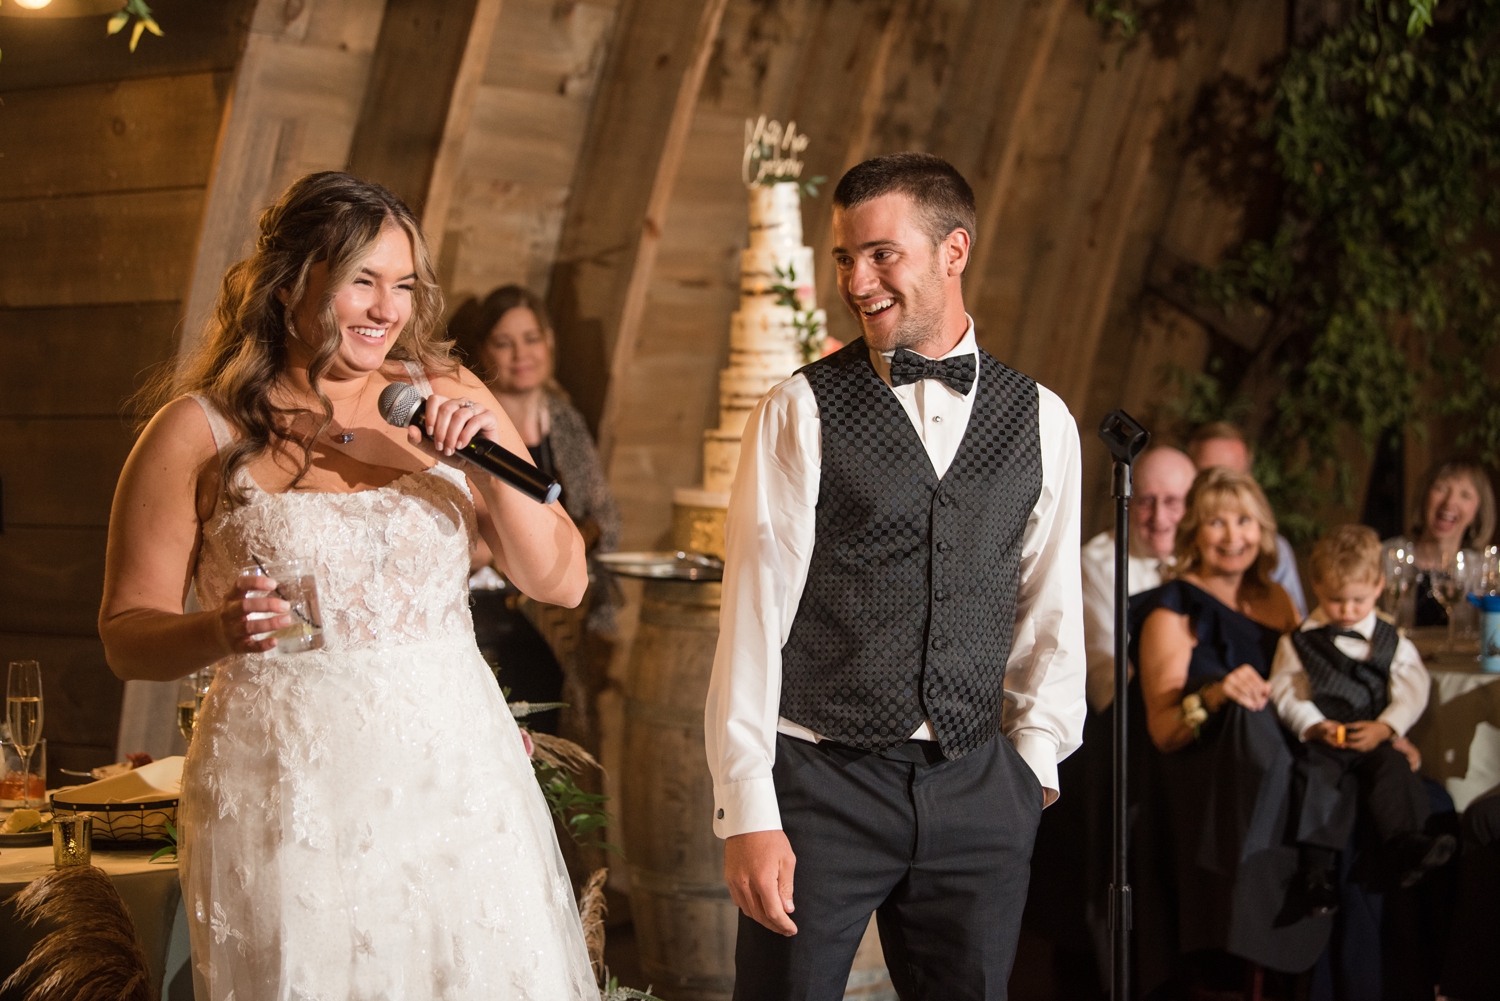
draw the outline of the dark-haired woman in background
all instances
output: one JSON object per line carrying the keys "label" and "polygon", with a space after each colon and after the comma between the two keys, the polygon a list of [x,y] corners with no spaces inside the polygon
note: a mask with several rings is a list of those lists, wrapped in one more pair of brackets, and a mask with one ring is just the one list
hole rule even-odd
{"label": "dark-haired woman in background", "polygon": [[1303,918],[1290,898],[1299,857],[1282,841],[1292,760],[1283,730],[1269,705],[1269,672],[1279,635],[1298,626],[1298,616],[1287,593],[1268,576],[1277,559],[1275,522],[1262,491],[1248,475],[1222,466],[1200,472],[1187,498],[1168,583],[1131,599],[1133,658],[1139,673],[1131,689],[1132,711],[1145,726],[1132,726],[1133,791],[1139,802],[1131,848],[1140,995],[1176,998],[1200,990],[1238,989],[1244,982],[1247,962],[1292,974],[1309,969],[1322,951],[1332,924],[1328,918]]}
{"label": "dark-haired woman in background", "polygon": [[[448,331],[466,364],[486,383],[516,427],[538,467],[562,483],[561,503],[585,538],[592,576],[586,630],[595,641],[614,632],[615,594],[610,576],[599,572],[591,557],[617,548],[621,519],[585,419],[555,379],[555,341],[541,297],[520,286],[508,284],[462,306],[451,319]],[[504,590],[489,593],[475,592],[482,648],[487,630],[506,635],[506,643],[495,646],[501,661],[500,681],[511,689],[511,698],[537,701],[567,700],[574,719],[588,729],[587,684],[580,680],[563,696],[564,676],[540,637],[526,627],[512,608],[502,608]],[[540,729],[556,732],[556,714],[544,714],[536,719]],[[481,546],[474,557],[477,571],[489,562],[489,553]]]}

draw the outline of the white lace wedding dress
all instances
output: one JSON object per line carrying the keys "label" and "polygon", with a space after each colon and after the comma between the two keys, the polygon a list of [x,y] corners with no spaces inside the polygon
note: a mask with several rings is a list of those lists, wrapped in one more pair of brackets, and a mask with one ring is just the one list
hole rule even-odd
{"label": "white lace wedding dress", "polygon": [[[199,1001],[323,1001],[453,999],[540,1001],[598,999],[573,898],[545,803],[500,690],[474,643],[466,583],[475,513],[462,474],[440,465],[378,489],[354,493],[264,493],[246,477],[251,502],[233,510],[222,504],[204,530],[195,583],[204,608],[217,607],[242,566],[304,556],[316,561],[325,647],[300,654],[236,656],[220,662],[186,763],[181,810],[181,869]],[[230,440],[227,422],[204,403],[221,451]]]}

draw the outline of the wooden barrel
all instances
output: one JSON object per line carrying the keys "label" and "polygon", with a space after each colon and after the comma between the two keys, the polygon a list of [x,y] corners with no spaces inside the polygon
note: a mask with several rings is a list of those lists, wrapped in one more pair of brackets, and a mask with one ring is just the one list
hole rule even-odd
{"label": "wooden barrel", "polygon": [[704,751],[703,713],[718,631],[719,582],[647,581],[629,663],[621,801],[624,849],[629,872],[632,914],[643,975],[664,1001],[729,1001],[733,987],[737,911],[723,882],[723,847],[712,831],[713,789]]}

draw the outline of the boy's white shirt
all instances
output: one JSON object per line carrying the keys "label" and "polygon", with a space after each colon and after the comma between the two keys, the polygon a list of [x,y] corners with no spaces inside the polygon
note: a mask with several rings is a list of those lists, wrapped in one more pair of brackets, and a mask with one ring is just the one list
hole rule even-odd
{"label": "boy's white shirt", "polygon": [[[1302,741],[1308,729],[1326,718],[1313,702],[1310,680],[1292,642],[1291,633],[1279,640],[1271,672],[1272,699],[1281,722]],[[1387,708],[1376,718],[1391,727],[1397,736],[1404,736],[1425,709],[1429,695],[1430,678],[1418,652],[1410,640],[1402,635],[1390,665]],[[1369,657],[1377,613],[1373,612],[1350,628],[1365,638],[1337,637],[1332,642],[1343,652],[1354,659],[1363,660]],[[1299,625],[1300,630],[1318,629],[1330,624],[1322,608],[1317,608]]]}

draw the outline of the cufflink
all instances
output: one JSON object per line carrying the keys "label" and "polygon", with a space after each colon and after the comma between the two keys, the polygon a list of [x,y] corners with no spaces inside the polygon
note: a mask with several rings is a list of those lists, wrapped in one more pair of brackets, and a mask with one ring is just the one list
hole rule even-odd
{"label": "cufflink", "polygon": [[721,808],[716,811],[716,819],[724,820],[724,810]]}

